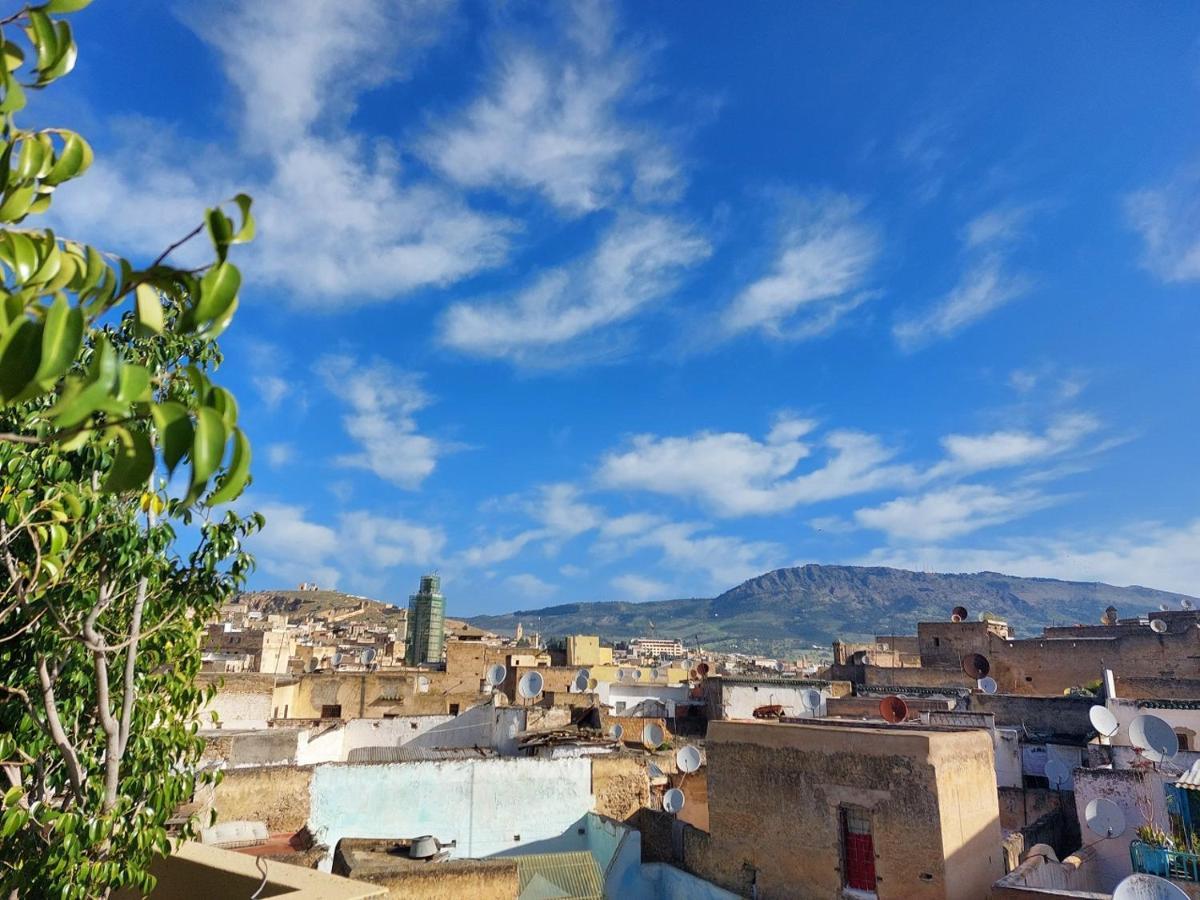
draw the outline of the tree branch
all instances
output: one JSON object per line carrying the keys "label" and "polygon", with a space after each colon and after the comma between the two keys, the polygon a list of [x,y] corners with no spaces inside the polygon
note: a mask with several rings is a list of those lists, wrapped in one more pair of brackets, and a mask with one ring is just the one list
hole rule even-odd
{"label": "tree branch", "polygon": [[46,657],[39,657],[37,666],[43,707],[46,714],[52,740],[58,748],[66,763],[68,776],[77,799],[82,801],[84,797],[84,784],[86,777],[78,758],[75,748],[67,737],[58,714],[54,692],[54,686],[48,670]]}

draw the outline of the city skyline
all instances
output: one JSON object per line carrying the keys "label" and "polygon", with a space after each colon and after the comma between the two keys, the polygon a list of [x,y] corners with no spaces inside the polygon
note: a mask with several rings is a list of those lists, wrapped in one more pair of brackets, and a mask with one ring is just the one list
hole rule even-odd
{"label": "city skyline", "polygon": [[[191,228],[195,210],[243,189],[254,195],[260,236],[239,260],[247,283],[219,377],[237,392],[256,452],[255,482],[240,505],[267,513],[253,589],[310,582],[373,596],[403,598],[421,573],[440,569],[454,615],[470,615],[561,602],[710,596],[768,569],[812,561],[1102,580],[1193,593],[1200,580],[1200,529],[1192,471],[1200,235],[1197,10],[1150,18],[1115,3],[1090,17],[1032,4],[1013,10],[938,5],[902,13],[853,5],[818,10],[774,8],[735,22],[720,8],[478,6],[434,2],[394,8],[353,1],[332,18],[311,6],[129,5],[107,19],[94,7],[75,16],[80,76],[44,94],[48,118],[89,134],[97,159],[89,178],[57,191],[53,212],[85,238],[142,260]],[[118,32],[128,26],[147,36],[138,66],[128,66]]]}

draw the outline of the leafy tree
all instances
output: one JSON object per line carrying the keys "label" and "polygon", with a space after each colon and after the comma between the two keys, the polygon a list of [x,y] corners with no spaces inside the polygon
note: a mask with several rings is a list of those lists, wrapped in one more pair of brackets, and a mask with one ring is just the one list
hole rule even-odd
{"label": "leafy tree", "polygon": [[[93,152],[82,136],[63,129],[20,130],[15,120],[32,90],[44,88],[73,69],[77,51],[66,15],[86,6],[90,0],[50,0],[0,19],[0,452],[0,889],[13,897],[98,897],[124,885],[148,892],[154,885],[147,866],[169,848],[167,821],[194,792],[201,749],[196,715],[206,696],[194,683],[204,622],[239,585],[252,564],[241,541],[263,523],[260,516],[216,515],[211,507],[236,499],[248,482],[251,456],[234,397],[208,377],[222,360],[216,342],[237,309],[240,274],[228,258],[230,247],[254,236],[249,197],[234,197],[237,222],[218,207],[144,268],[29,223],[48,208],[56,188],[87,170]],[[167,261],[176,248],[207,231],[215,258],[203,267],[185,270]]]}

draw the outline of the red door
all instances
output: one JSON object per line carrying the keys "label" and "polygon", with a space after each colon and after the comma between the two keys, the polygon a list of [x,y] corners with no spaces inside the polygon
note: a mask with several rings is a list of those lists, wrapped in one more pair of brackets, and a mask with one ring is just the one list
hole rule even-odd
{"label": "red door", "polygon": [[853,807],[843,807],[841,811],[842,837],[845,882],[847,887],[861,890],[876,891],[875,857],[869,816],[864,809]]}

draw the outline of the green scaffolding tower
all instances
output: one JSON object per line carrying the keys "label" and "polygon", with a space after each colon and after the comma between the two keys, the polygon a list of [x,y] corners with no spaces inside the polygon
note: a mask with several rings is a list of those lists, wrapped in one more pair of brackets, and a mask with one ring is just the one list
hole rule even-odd
{"label": "green scaffolding tower", "polygon": [[421,576],[419,591],[410,596],[408,611],[405,661],[409,665],[437,664],[442,661],[445,638],[445,599],[440,590],[440,578],[437,574]]}

